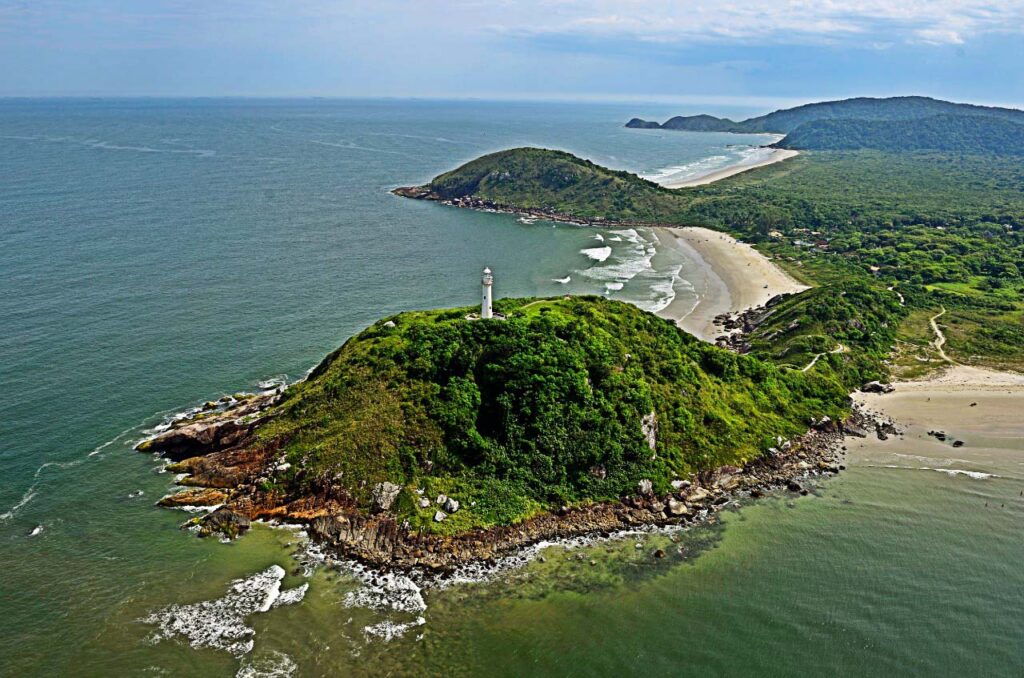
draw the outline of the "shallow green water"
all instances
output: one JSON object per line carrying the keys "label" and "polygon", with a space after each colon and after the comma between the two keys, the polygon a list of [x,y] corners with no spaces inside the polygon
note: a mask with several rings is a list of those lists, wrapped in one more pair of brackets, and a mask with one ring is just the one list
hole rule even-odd
{"label": "shallow green water", "polygon": [[[426,102],[0,102],[0,673],[5,675],[232,675],[258,669],[299,675],[1020,675],[1024,629],[1021,433],[968,432],[975,469],[998,477],[972,478],[922,470],[948,461],[898,457],[892,444],[852,451],[851,470],[819,487],[820,496],[773,498],[723,515],[721,523],[675,535],[545,551],[545,560],[483,583],[426,592],[424,612],[388,611],[346,605],[346,595],[360,588],[350,576],[325,567],[306,577],[295,558],[294,532],[260,528],[231,545],[199,540],[177,528],[186,514],[154,508],[153,502],[174,484],[157,461],[130,451],[130,443],[172,411],[283,374],[295,379],[337,344],[381,315],[408,309],[475,303],[478,269],[488,263],[497,273],[499,294],[608,293],[654,307],[671,293],[685,295],[687,266],[652,254],[645,235],[518,223],[512,216],[465,212],[395,198],[387,188],[417,181],[492,148],[531,143],[572,149],[605,164],[647,172],[737,153],[726,145],[757,140],[722,135],[648,134],[619,125],[637,112],[621,108]],[[278,565],[287,571],[283,589],[310,584],[303,601],[252,615],[254,650],[239,658],[215,649],[193,649],[181,638],[151,642],[155,626],[138,621],[169,605],[222,599],[230,583]],[[387,643],[363,630],[381,622],[426,621]],[[614,250],[604,262],[580,251],[608,245]],[[902,444],[932,450],[920,431]],[[670,553],[663,562],[650,557],[661,546]]]}

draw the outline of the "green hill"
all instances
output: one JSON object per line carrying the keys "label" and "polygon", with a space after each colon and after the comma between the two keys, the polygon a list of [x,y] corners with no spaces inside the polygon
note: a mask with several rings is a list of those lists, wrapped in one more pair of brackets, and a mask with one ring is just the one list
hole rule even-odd
{"label": "green hill", "polygon": [[1024,125],[1003,118],[969,115],[940,115],[920,119],[886,121],[839,119],[814,121],[800,125],[774,146],[781,148],[805,150],[847,150],[870,149],[894,152],[929,151],[943,151],[963,153],[990,153],[1000,155],[1024,155]]}
{"label": "green hill", "polygon": [[941,115],[973,116],[1004,119],[1024,124],[1024,111],[1014,109],[949,102],[921,96],[907,96],[884,98],[869,98],[865,97],[814,103],[777,111],[738,122],[706,115],[673,118],[660,125],[636,118],[627,123],[628,127],[659,127],[665,129],[697,131],[719,131],[745,133],[768,133],[787,134],[806,123],[824,120],[912,120]]}
{"label": "green hill", "polygon": [[[702,343],[665,320],[627,304],[596,297],[505,300],[496,305],[508,320],[467,321],[468,309],[405,313],[374,324],[325,359],[307,380],[290,388],[267,422],[255,431],[259,446],[285,456],[291,466],[267,487],[295,498],[320,495],[331,485],[356,507],[370,507],[373,485],[386,481],[404,488],[393,510],[412,524],[449,532],[510,522],[566,503],[615,498],[635,491],[640,479],[650,479],[657,491],[667,491],[673,477],[760,457],[781,436],[788,438],[805,432],[811,417],[838,416],[847,406],[846,390],[832,377],[786,369]],[[440,526],[431,522],[436,507],[420,508],[415,488],[458,497],[463,507]]]}
{"label": "green hill", "polygon": [[400,194],[442,200],[452,200],[470,196],[503,206],[550,211],[587,218],[598,218],[605,214],[614,214],[617,219],[656,219],[672,209],[676,199],[671,191],[628,172],[610,170],[566,152],[536,148],[517,148],[486,155],[437,177],[425,186],[399,190]]}

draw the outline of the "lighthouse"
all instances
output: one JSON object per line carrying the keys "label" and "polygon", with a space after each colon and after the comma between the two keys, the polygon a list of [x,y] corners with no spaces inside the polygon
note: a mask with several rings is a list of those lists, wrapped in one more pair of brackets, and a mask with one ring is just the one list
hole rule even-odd
{"label": "lighthouse", "polygon": [[493,317],[492,306],[492,298],[493,276],[491,270],[485,267],[482,277],[482,298],[480,315],[481,319],[489,319]]}

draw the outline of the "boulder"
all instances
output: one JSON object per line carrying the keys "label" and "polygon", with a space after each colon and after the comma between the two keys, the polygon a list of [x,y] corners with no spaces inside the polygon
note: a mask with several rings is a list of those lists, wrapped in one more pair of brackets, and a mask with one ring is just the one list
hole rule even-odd
{"label": "boulder", "polygon": [[803,488],[798,482],[794,480],[787,481],[787,489],[792,492],[800,492]]}
{"label": "boulder", "polygon": [[637,485],[638,490],[641,495],[651,495],[653,492],[653,485],[651,480],[644,478],[639,481]]}
{"label": "boulder", "polygon": [[236,538],[248,530],[251,524],[249,518],[224,507],[210,513],[202,520],[199,532],[200,536],[208,536],[215,533],[221,534],[228,538]]}
{"label": "boulder", "polygon": [[862,438],[867,438],[867,431],[860,427],[851,423],[847,422],[842,424],[841,429],[844,435]]}
{"label": "boulder", "polygon": [[674,498],[670,498],[667,503],[667,507],[666,511],[669,515],[678,517],[679,516],[684,516],[689,515],[690,511],[685,503]]}
{"label": "boulder", "polygon": [[886,394],[894,391],[895,387],[890,384],[884,384],[878,381],[871,381],[862,386],[860,390],[865,393],[871,393]]}
{"label": "boulder", "polygon": [[460,503],[456,500],[450,497],[448,497],[443,505],[443,510],[449,514],[454,513],[458,511],[460,507]]}
{"label": "boulder", "polygon": [[390,509],[401,490],[401,486],[385,481],[375,485],[372,493],[373,505],[374,510],[379,511],[386,511]]}
{"label": "boulder", "polygon": [[440,510],[435,512],[433,520],[439,523],[443,521],[448,517],[447,514]]}
{"label": "boulder", "polygon": [[429,499],[424,497],[419,500],[419,507],[422,508],[428,508],[431,504],[430,500]]}
{"label": "boulder", "polygon": [[710,497],[710,492],[702,487],[697,487],[687,494],[687,500],[692,503],[695,503],[703,501]]}

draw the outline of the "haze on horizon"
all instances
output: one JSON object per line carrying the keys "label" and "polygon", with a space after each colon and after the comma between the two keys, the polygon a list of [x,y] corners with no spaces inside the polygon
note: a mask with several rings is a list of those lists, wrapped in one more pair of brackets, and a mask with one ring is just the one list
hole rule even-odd
{"label": "haze on horizon", "polygon": [[287,3],[259,0],[208,3],[191,0],[152,0],[142,5],[131,0],[0,0],[0,96],[316,96],[681,101],[712,106],[781,106],[828,98],[917,94],[982,103],[1022,105],[1024,97],[1024,0],[863,0],[858,2],[603,0],[451,0],[442,3],[303,0]]}

